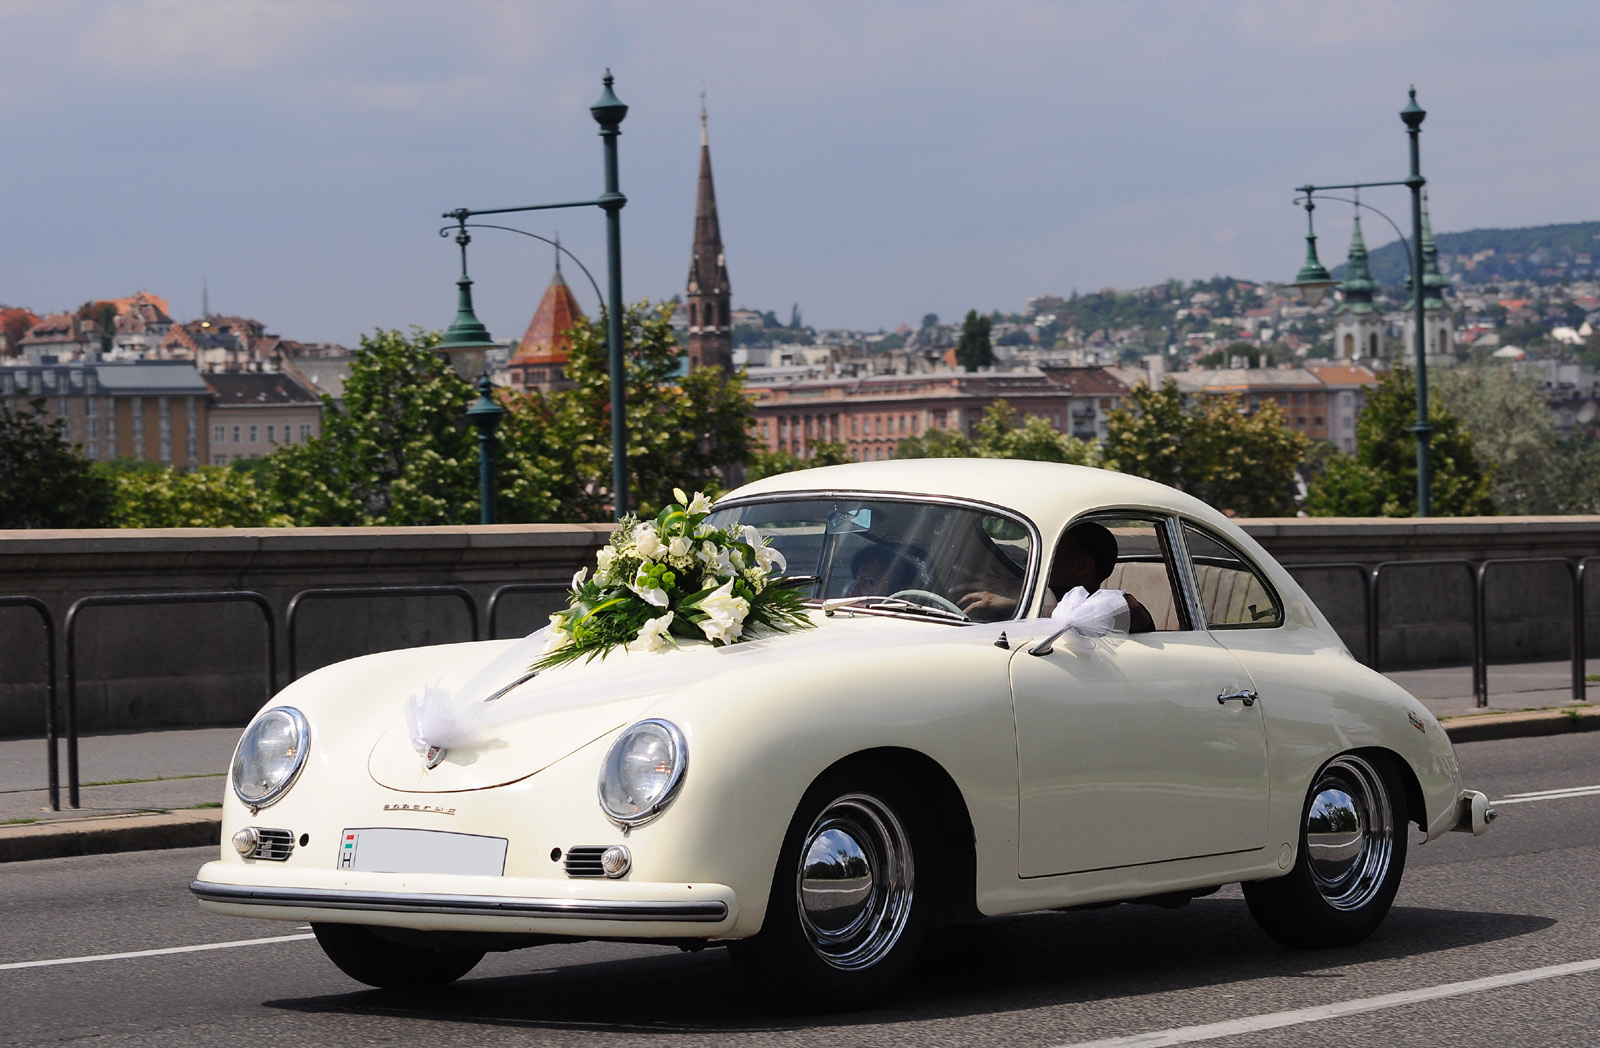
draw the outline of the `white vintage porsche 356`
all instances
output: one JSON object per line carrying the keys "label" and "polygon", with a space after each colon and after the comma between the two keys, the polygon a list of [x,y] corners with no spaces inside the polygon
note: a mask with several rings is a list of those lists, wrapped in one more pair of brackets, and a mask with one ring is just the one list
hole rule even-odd
{"label": "white vintage porsche 356", "polygon": [[989,916],[1128,900],[1178,903],[1238,881],[1260,927],[1286,945],[1348,945],[1370,934],[1391,907],[1406,859],[1409,823],[1430,839],[1453,829],[1482,834],[1493,815],[1483,794],[1463,788],[1451,742],[1421,702],[1357,662],[1291,576],[1222,513],[1160,484],[1084,467],[993,460],[914,460],[824,467],[757,481],[711,504],[700,495],[619,530],[549,627],[527,638],[390,651],[328,666],[290,684],[249,724],[235,754],[224,804],[222,853],[190,885],[206,909],[232,915],[310,922],[329,959],[356,980],[386,988],[437,985],[465,975],[486,952],[585,938],[730,946],[784,991],[814,1006],[848,1006],[881,994],[903,976],[931,927]]}

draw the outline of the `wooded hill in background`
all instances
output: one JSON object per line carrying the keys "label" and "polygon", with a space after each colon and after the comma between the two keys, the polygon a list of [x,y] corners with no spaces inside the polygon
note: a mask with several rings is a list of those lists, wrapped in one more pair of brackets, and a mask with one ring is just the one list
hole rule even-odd
{"label": "wooded hill in background", "polygon": [[[1501,229],[1480,229],[1454,233],[1435,233],[1442,267],[1468,284],[1487,284],[1500,280],[1517,279],[1545,282],[1596,277],[1600,269],[1600,221]],[[1397,240],[1371,252],[1369,263],[1374,279],[1383,286],[1398,287],[1411,270],[1405,247]],[[1472,258],[1485,250],[1494,254],[1473,260],[1470,268],[1456,259],[1458,255]],[[1335,279],[1344,277],[1343,264],[1332,270]],[[1370,222],[1366,227],[1369,231],[1379,224]]]}

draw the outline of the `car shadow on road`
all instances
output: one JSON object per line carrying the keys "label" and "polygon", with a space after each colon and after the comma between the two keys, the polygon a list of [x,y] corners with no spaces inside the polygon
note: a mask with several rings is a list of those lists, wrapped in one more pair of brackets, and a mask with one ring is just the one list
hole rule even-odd
{"label": "car shadow on road", "polygon": [[[736,970],[723,949],[573,964],[517,975],[468,978],[428,993],[372,991],[266,1001],[265,1007],[310,1014],[372,1015],[494,1027],[669,1035],[880,1026],[1075,1005],[1276,978],[1344,978],[1340,970],[1529,935],[1554,925],[1555,919],[1536,915],[1396,907],[1375,935],[1353,948],[1319,951],[1285,950],[1257,930],[1242,899],[1202,899],[1178,911],[1132,906],[998,918],[934,933],[906,986],[877,1007],[841,1015],[798,1015],[763,999],[755,983]],[[521,955],[532,969],[540,964],[537,949]]]}

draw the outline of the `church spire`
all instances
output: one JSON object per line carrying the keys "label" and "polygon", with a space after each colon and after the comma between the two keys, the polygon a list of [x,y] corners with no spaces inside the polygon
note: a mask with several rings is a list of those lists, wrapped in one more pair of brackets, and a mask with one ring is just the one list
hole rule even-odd
{"label": "church spire", "polygon": [[693,244],[686,296],[689,313],[688,355],[691,367],[719,367],[725,372],[732,371],[731,291],[720,232],[712,174],[704,96],[701,92],[701,150]]}

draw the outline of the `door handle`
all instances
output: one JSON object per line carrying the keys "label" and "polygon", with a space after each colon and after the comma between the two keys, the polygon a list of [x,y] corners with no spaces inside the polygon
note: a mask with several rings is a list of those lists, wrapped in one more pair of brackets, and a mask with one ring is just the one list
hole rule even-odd
{"label": "door handle", "polygon": [[1224,691],[1217,696],[1218,703],[1223,704],[1231,700],[1240,700],[1245,707],[1253,706],[1258,698],[1257,692],[1250,689],[1242,689],[1234,691]]}

